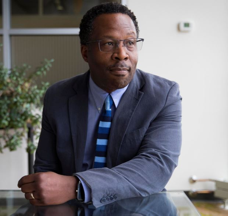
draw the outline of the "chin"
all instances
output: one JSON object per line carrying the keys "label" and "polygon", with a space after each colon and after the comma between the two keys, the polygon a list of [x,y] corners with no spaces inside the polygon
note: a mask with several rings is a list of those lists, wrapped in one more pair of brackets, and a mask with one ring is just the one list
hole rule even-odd
{"label": "chin", "polygon": [[126,80],[119,80],[115,81],[112,83],[116,90],[117,89],[123,88],[127,86],[131,80],[130,81],[125,79]]}

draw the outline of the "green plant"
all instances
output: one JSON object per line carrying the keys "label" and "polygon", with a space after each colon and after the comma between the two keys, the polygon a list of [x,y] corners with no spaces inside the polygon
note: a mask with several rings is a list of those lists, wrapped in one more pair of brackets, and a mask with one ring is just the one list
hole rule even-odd
{"label": "green plant", "polygon": [[[44,60],[41,66],[36,68],[33,72],[30,72],[30,66],[25,64],[20,67],[15,67],[10,70],[0,66],[0,127],[1,131],[0,136],[0,152],[2,153],[4,148],[8,148],[11,152],[15,150],[22,144],[22,141],[28,129],[27,125],[29,124],[32,126],[34,134],[37,135],[39,130],[41,118],[41,113],[37,110],[41,110],[42,104],[41,100],[43,96],[49,85],[49,83],[45,82],[38,84],[37,79],[45,75],[52,65],[53,60]],[[26,151],[32,153],[37,147],[28,139]]]}

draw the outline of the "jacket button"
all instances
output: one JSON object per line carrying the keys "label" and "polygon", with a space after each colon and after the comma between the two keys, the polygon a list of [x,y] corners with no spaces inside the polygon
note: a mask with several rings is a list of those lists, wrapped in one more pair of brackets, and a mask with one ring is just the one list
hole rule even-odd
{"label": "jacket button", "polygon": [[103,197],[100,201],[100,203],[105,203],[106,199]]}

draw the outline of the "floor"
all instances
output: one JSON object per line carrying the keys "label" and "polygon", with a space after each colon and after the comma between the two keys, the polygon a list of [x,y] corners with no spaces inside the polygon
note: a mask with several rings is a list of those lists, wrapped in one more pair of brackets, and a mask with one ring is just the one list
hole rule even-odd
{"label": "floor", "polygon": [[228,216],[228,209],[223,208],[225,207],[223,203],[206,202],[200,201],[192,201],[194,205],[197,209],[199,212],[201,216]]}

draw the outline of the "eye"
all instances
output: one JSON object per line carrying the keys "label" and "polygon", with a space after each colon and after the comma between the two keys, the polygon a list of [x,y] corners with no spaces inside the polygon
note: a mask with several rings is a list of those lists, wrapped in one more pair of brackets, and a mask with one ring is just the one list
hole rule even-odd
{"label": "eye", "polygon": [[101,41],[101,45],[104,46],[109,47],[113,47],[114,46],[114,42],[112,41]]}
{"label": "eye", "polygon": [[126,40],[125,44],[127,45],[125,46],[131,47],[135,46],[136,42],[136,40],[132,39],[127,39],[129,40]]}

